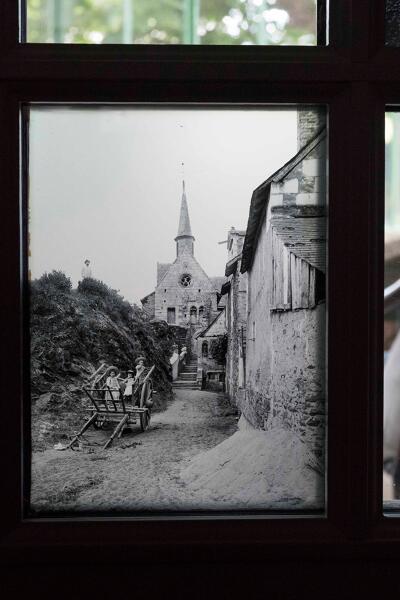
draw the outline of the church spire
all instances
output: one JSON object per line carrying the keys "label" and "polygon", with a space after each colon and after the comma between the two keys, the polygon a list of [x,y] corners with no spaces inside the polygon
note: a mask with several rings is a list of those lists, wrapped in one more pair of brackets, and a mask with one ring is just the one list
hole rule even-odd
{"label": "church spire", "polygon": [[185,252],[187,252],[193,255],[193,243],[195,238],[192,234],[191,228],[188,208],[185,187],[185,182],[183,179],[183,186],[178,231],[178,233],[175,239],[177,243],[177,256],[179,256]]}

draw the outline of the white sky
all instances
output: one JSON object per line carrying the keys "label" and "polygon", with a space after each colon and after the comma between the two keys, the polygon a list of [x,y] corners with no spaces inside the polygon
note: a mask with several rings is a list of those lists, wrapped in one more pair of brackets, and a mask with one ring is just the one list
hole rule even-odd
{"label": "white sky", "polygon": [[139,299],[154,290],[156,282],[156,262],[173,262],[176,255],[174,238],[177,234],[182,186],[182,160],[185,164],[186,189],[192,229],[195,239],[195,256],[209,276],[224,275],[227,247],[217,243],[227,238],[229,227],[246,228],[252,191],[297,152],[296,111],[264,109],[144,108],[132,106],[128,108],[97,108],[32,107],[30,122],[30,220],[31,252],[30,267],[33,279],[54,269],[64,271],[76,286],[85,259],[90,258],[94,277],[102,280],[132,302],[140,304]]}

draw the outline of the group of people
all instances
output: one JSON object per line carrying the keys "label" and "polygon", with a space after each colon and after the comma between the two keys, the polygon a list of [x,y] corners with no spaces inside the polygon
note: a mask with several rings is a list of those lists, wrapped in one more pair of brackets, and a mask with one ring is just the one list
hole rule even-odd
{"label": "group of people", "polygon": [[144,357],[140,356],[135,360],[136,368],[135,372],[129,368],[126,379],[121,379],[118,375],[116,369],[111,369],[106,380],[106,386],[107,390],[104,399],[114,401],[119,399],[122,392],[122,395],[124,400],[129,402],[136,401],[135,396],[140,384],[144,378],[146,369]]}

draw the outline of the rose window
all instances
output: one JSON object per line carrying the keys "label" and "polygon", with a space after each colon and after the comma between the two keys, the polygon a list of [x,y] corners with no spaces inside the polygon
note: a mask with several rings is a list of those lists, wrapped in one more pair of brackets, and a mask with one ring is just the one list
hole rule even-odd
{"label": "rose window", "polygon": [[180,283],[183,287],[188,287],[190,286],[192,282],[192,278],[191,275],[187,274],[185,274],[181,276]]}

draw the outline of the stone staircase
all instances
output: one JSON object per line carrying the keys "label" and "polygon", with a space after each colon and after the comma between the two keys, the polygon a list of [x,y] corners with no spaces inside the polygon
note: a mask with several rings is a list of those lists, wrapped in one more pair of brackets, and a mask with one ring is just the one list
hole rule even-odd
{"label": "stone staircase", "polygon": [[190,389],[194,390],[198,389],[196,384],[197,372],[197,357],[193,355],[184,367],[179,375],[178,379],[173,382],[172,387],[175,389]]}

